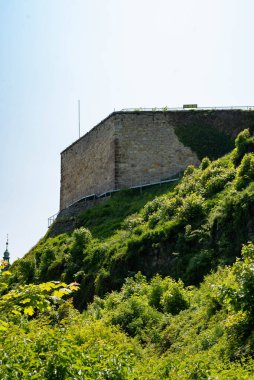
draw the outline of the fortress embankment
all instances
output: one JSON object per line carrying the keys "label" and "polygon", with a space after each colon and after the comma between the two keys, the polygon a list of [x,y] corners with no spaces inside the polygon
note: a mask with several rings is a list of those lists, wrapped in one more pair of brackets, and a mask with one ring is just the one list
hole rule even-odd
{"label": "fortress embankment", "polygon": [[233,146],[233,140],[240,131],[246,128],[254,129],[254,111],[238,109],[218,109],[214,110],[200,109],[193,110],[169,111],[118,111],[111,114],[78,140],[64,150],[61,154],[61,178],[60,211],[67,209],[81,199],[90,195],[97,195],[119,189],[127,188],[141,184],[151,183],[167,179],[182,171],[190,164],[198,165],[203,156],[207,155],[211,158],[215,158],[228,152]]}

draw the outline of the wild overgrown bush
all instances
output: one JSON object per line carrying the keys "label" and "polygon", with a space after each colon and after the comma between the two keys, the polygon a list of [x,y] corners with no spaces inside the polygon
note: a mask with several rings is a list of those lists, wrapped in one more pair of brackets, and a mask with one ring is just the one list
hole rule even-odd
{"label": "wild overgrown bush", "polygon": [[[254,378],[253,368],[254,336],[253,326],[254,282],[254,229],[253,136],[245,131],[237,137],[235,151],[215,161],[204,158],[199,168],[188,167],[179,183],[174,186],[147,190],[144,196],[130,191],[119,192],[109,203],[83,214],[79,221],[80,225],[74,231],[51,238],[45,236],[24,258],[19,260],[7,271],[0,272],[0,332],[1,356],[0,379],[149,379],[182,379],[233,380]],[[72,293],[72,286],[77,289],[75,281],[79,282],[78,290]]]}
{"label": "wild overgrown bush", "polygon": [[[177,184],[143,190],[143,194],[129,190],[115,194],[109,202],[83,213],[79,222],[83,221],[85,226],[81,226],[72,232],[51,238],[45,237],[26,257],[14,265],[10,282],[19,281],[25,283],[55,280],[69,282],[78,280],[81,285],[74,298],[75,305],[82,309],[92,300],[94,295],[102,295],[112,290],[121,288],[125,278],[141,271],[150,278],[157,273],[182,279],[186,285],[198,284],[209,271],[219,265],[232,263],[240,252],[242,244],[254,238],[254,229],[252,223],[254,212],[252,205],[254,194],[253,180],[254,172],[253,156],[250,151],[253,145],[253,138],[249,131],[242,131],[237,138],[234,151],[214,162],[204,157],[198,169],[191,165],[185,170],[182,180]],[[126,215],[125,207],[129,212],[133,209],[134,213]],[[152,199],[144,205],[144,199],[148,200],[151,196]],[[159,193],[163,195],[156,197],[152,196]],[[115,229],[117,219],[118,229]],[[105,210],[109,211],[105,217]],[[91,225],[91,232],[87,227]]]}
{"label": "wild overgrown bush", "polygon": [[238,168],[236,178],[236,186],[237,190],[240,190],[247,187],[254,179],[254,154],[252,153],[247,153],[243,158]]}
{"label": "wild overgrown bush", "polygon": [[[185,379],[232,379],[250,379],[254,377],[252,353],[254,345],[253,330],[253,283],[254,243],[249,243],[242,248],[242,256],[233,265],[222,268],[206,277],[199,288],[192,286],[185,287],[181,281],[176,281],[168,276],[164,278],[158,275],[149,280],[140,273],[126,279],[120,291],[111,292],[103,298],[96,297],[83,314],[79,314],[73,307],[70,301],[63,299],[69,292],[71,285],[52,283],[36,285],[28,285],[24,287],[18,287],[0,298],[1,312],[0,335],[2,357],[0,375],[2,379],[118,379],[170,380]],[[28,312],[27,308],[33,298],[33,313]],[[62,300],[60,305],[55,303],[54,297]]]}

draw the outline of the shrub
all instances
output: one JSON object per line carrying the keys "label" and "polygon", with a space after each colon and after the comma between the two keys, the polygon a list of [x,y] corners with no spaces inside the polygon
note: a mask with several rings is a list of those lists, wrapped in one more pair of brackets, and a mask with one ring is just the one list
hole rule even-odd
{"label": "shrub", "polygon": [[201,170],[205,170],[210,164],[211,162],[209,158],[208,157],[204,157],[201,162],[200,167]]}
{"label": "shrub", "polygon": [[122,224],[122,226],[121,227],[126,230],[132,231],[133,229],[141,224],[142,224],[143,219],[142,218],[138,213],[135,213],[127,217],[126,218]]}
{"label": "shrub", "polygon": [[243,260],[237,260],[233,267],[233,274],[235,275],[238,286],[237,291],[233,293],[232,301],[236,309],[239,310],[247,311],[253,320],[254,306],[254,246],[252,242],[247,243],[249,244],[243,246],[242,250],[242,254]]}
{"label": "shrub", "polygon": [[147,221],[150,215],[155,212],[159,209],[162,201],[162,197],[160,198],[156,197],[153,201],[148,202],[145,206],[143,210],[143,217],[145,221]]}
{"label": "shrub", "polygon": [[92,238],[92,234],[91,233],[87,228],[82,227],[78,229],[75,229],[73,232],[74,244],[75,248],[85,249],[83,248],[90,242]]}
{"label": "shrub", "polygon": [[170,198],[165,200],[161,207],[160,212],[161,217],[165,220],[167,220],[173,217],[177,212],[177,208],[181,206],[182,202],[182,200],[176,195],[174,198]]}
{"label": "shrub", "polygon": [[54,261],[56,257],[55,251],[54,251],[52,247],[46,245],[40,257],[40,263],[39,268],[40,280],[42,281],[49,280],[48,275],[48,269],[50,266]]}
{"label": "shrub", "polygon": [[111,323],[118,325],[126,332],[131,336],[139,336],[141,339],[144,331],[142,330],[152,328],[155,323],[157,323],[161,316],[155,309],[151,307],[148,303],[147,297],[143,296],[132,295],[132,296],[120,304],[115,311],[113,311],[111,319]]}
{"label": "shrub", "polygon": [[[217,279],[217,284],[213,287],[214,291],[214,295],[220,304],[223,304],[232,314],[232,320],[242,320],[241,315],[245,317],[247,316],[252,325],[254,318],[254,246],[252,242],[250,242],[242,247],[242,259],[238,258],[232,268],[228,267],[224,270],[224,274],[221,279]],[[237,312],[239,314],[233,314],[232,310]]]}
{"label": "shrub", "polygon": [[156,275],[151,281],[150,285],[149,294],[149,304],[157,309],[157,310],[162,311],[161,299],[166,287],[160,275]]}
{"label": "shrub", "polygon": [[65,257],[65,266],[66,276],[65,281],[73,281],[75,273],[79,272],[83,263],[85,251],[89,243],[92,239],[92,233],[87,229],[83,227],[74,230],[72,236],[73,241],[70,247],[69,253]]}
{"label": "shrub", "polygon": [[[35,264],[35,260],[28,259],[24,259],[19,262],[19,267],[21,275],[21,281],[25,283],[27,283],[31,282],[35,280],[35,275],[36,271]],[[54,257],[53,258],[54,260]]]}
{"label": "shrub", "polygon": [[6,316],[10,319],[14,316],[19,315],[17,316],[25,315],[30,316],[39,315],[37,314],[49,311],[56,305],[62,303],[62,298],[67,295],[67,296],[78,289],[78,286],[76,284],[72,284],[68,285],[64,283],[58,282],[48,282],[37,285],[32,284],[23,286],[21,285],[2,296],[0,300],[0,308],[1,316]]}
{"label": "shrub", "polygon": [[211,267],[212,256],[212,252],[208,250],[204,249],[193,255],[190,260],[186,269],[186,278],[188,278],[188,282],[196,284],[200,282],[203,278],[209,271]]}
{"label": "shrub", "polygon": [[189,165],[184,172],[184,177],[187,177],[192,175],[195,171],[195,166],[193,165]]}
{"label": "shrub", "polygon": [[171,280],[169,284],[168,283],[168,288],[163,294],[161,298],[160,303],[162,306],[163,310],[165,313],[169,313],[173,315],[176,315],[181,311],[187,308],[188,307],[188,303],[185,297],[182,281],[175,282],[174,280]]}
{"label": "shrub", "polygon": [[201,196],[194,193],[189,195],[184,199],[183,198],[183,203],[181,207],[178,209],[179,217],[185,222],[193,222],[191,221],[196,220],[200,221],[204,218],[205,214],[204,198]]}
{"label": "shrub", "polygon": [[249,140],[251,136],[250,133],[249,129],[246,129],[239,133],[235,140],[235,146],[239,155],[241,156],[246,153],[248,145]]}
{"label": "shrub", "polygon": [[226,185],[235,178],[235,170],[233,169],[223,169],[225,170],[221,170],[221,173],[217,175],[211,176],[211,178],[206,182],[205,187],[205,195],[210,197],[214,195],[223,190]]}
{"label": "shrub", "polygon": [[235,141],[236,152],[235,155],[235,163],[238,164],[241,160],[244,154],[252,152],[254,152],[254,137],[252,137],[249,130],[247,129],[246,129],[241,132],[238,135]]}
{"label": "shrub", "polygon": [[125,282],[122,288],[122,290],[123,298],[126,299],[135,294],[137,295],[141,295],[146,294],[147,290],[147,284],[146,277],[141,274],[143,273],[139,272],[138,271],[133,278],[129,277],[125,279]]}
{"label": "shrub", "polygon": [[237,171],[236,182],[236,188],[239,190],[246,187],[250,182],[254,180],[254,157],[253,153],[248,153],[250,154],[245,154]]}

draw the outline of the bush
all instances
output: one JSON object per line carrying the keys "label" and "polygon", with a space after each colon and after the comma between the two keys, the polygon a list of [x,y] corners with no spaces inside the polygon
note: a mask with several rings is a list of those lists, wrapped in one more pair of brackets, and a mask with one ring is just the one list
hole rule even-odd
{"label": "bush", "polygon": [[253,153],[248,153],[250,154],[245,154],[237,171],[236,182],[236,186],[237,190],[241,190],[241,189],[246,187],[248,184],[254,180],[254,157]]}
{"label": "bush", "polygon": [[233,169],[223,169],[225,170],[221,170],[221,173],[217,175],[211,176],[211,178],[206,182],[205,187],[205,195],[210,197],[214,195],[223,190],[225,186],[235,178],[235,170]]}
{"label": "bush", "polygon": [[211,267],[212,256],[212,252],[204,249],[199,252],[195,254],[191,258],[186,269],[186,278],[188,278],[189,282],[189,283],[193,283],[196,284],[202,281],[203,277],[208,273]]}
{"label": "bush", "polygon": [[241,315],[248,318],[252,325],[254,318],[254,246],[252,242],[250,242],[242,247],[242,259],[238,258],[232,268],[228,267],[224,271],[225,274],[222,278],[220,284],[219,280],[214,288],[214,295],[220,304],[223,304],[232,314],[232,309],[239,314],[232,315],[232,319],[238,320]]}
{"label": "bush", "polygon": [[246,129],[239,133],[235,140],[235,146],[239,155],[241,156],[247,152],[248,143],[251,136],[250,133],[249,129]]}
{"label": "bush", "polygon": [[112,312],[111,323],[118,325],[126,332],[131,336],[137,336],[142,339],[143,331],[144,329],[148,329],[153,327],[153,325],[157,323],[161,316],[156,310],[149,305],[146,297],[142,296],[132,295],[132,296],[120,304],[115,311]]}
{"label": "bush", "polygon": [[204,157],[201,162],[200,167],[201,170],[205,170],[210,164],[211,162],[209,158],[208,157]]}
{"label": "bush", "polygon": [[162,311],[161,299],[162,299],[163,292],[166,290],[165,281],[163,281],[160,275],[156,275],[151,281],[150,285],[149,294],[149,304],[157,309],[157,310]]}
{"label": "bush", "polygon": [[193,165],[189,165],[184,172],[184,177],[187,177],[192,175],[195,171],[195,166]]}
{"label": "bush", "polygon": [[237,260],[233,267],[233,274],[235,275],[238,286],[237,290],[234,294],[232,301],[236,309],[239,310],[247,311],[252,319],[254,319],[254,257],[254,246],[252,242],[242,247],[242,254],[243,260]]}
{"label": "bush", "polygon": [[150,215],[157,211],[160,207],[162,200],[161,198],[156,198],[152,201],[148,202],[145,206],[143,210],[143,217],[145,221],[147,221]]}
{"label": "bush", "polygon": [[69,253],[65,257],[65,281],[73,281],[77,272],[80,272],[83,262],[85,255],[85,251],[87,247],[92,239],[92,233],[87,229],[83,227],[74,230],[72,236],[72,243],[70,247]]}
{"label": "bush", "polygon": [[193,222],[191,221],[196,220],[199,222],[204,218],[205,214],[205,205],[204,203],[205,201],[203,197],[194,193],[189,195],[188,195],[183,199],[183,203],[181,207],[180,206],[178,210],[179,216],[184,222]]}
{"label": "bush", "polygon": [[84,249],[91,240],[92,239],[92,235],[90,231],[86,228],[82,227],[78,229],[75,229],[73,232],[74,244],[75,248],[77,248]]}
{"label": "bush", "polygon": [[254,137],[252,137],[249,130],[247,129],[246,129],[241,132],[238,135],[235,141],[236,152],[235,157],[235,163],[238,165],[241,160],[244,154],[252,152],[254,152]]}
{"label": "bush", "polygon": [[182,281],[174,282],[176,281],[171,280],[168,284],[168,289],[165,291],[161,297],[160,303],[162,306],[164,313],[169,313],[173,315],[177,315],[181,311],[187,308],[188,308],[188,303],[185,297]]}
{"label": "bush", "polygon": [[142,218],[139,214],[135,213],[126,218],[122,224],[121,228],[127,230],[131,231],[136,227],[142,224],[143,219]]}

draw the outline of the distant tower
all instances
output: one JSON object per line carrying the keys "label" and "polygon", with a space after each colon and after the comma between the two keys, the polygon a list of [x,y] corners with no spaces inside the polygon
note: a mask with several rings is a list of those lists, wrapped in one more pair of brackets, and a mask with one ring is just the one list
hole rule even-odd
{"label": "distant tower", "polygon": [[7,263],[5,267],[5,269],[9,268],[10,264],[10,254],[8,250],[8,246],[9,244],[8,240],[8,236],[7,234],[6,249],[3,255],[3,259],[5,263]]}

